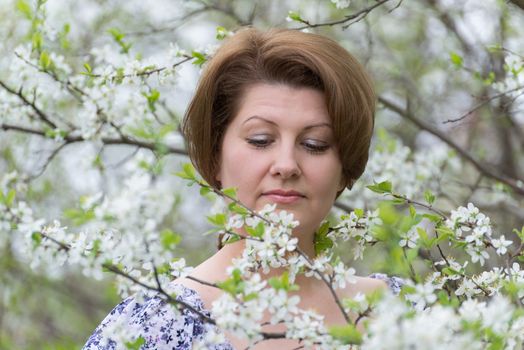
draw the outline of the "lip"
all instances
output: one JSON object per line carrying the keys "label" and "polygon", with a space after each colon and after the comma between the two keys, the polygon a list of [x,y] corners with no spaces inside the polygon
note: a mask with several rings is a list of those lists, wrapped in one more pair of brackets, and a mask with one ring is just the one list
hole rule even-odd
{"label": "lip", "polygon": [[282,204],[289,204],[294,203],[305,197],[302,193],[292,190],[275,189],[268,191],[262,193],[262,196],[266,197],[275,203]]}

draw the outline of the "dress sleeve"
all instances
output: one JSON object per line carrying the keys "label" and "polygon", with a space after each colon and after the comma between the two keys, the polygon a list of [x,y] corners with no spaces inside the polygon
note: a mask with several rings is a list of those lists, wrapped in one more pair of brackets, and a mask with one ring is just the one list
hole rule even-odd
{"label": "dress sleeve", "polygon": [[[83,348],[83,350],[108,350],[127,349],[125,343],[131,338],[137,339],[140,335],[144,341],[139,350],[153,349],[164,350],[170,349],[183,350],[192,349],[193,341],[201,340],[210,327],[215,326],[203,322],[197,314],[185,309],[179,311],[172,305],[166,302],[160,296],[153,296],[140,302],[134,297],[127,298],[117,305],[94,331]],[[181,293],[176,295],[178,300],[182,299],[197,310],[209,316],[207,311],[203,308],[202,301],[192,289],[182,289]]]}
{"label": "dress sleeve", "polygon": [[401,278],[395,276],[389,277],[388,275],[381,273],[374,273],[368,276],[371,278],[373,278],[382,280],[386,282],[389,288],[393,293],[393,294],[397,295],[400,293],[402,286],[406,284],[406,282]]}

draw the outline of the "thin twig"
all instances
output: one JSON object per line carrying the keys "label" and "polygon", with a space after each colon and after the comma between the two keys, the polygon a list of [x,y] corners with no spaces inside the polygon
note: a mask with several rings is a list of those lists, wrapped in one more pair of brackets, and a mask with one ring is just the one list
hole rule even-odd
{"label": "thin twig", "polygon": [[192,280],[201,284],[204,285],[219,289],[222,289],[215,283],[207,282],[207,281],[194,277],[190,275],[189,275],[185,277],[188,278],[186,279]]}
{"label": "thin twig", "polygon": [[393,193],[390,194],[395,198],[404,200],[407,204],[414,204],[421,207],[425,208],[435,213],[441,217],[441,218],[446,219],[447,217],[443,212],[435,208],[431,205],[425,204],[421,202],[411,199],[404,195]]}
{"label": "thin twig", "polygon": [[57,129],[57,125],[41,110],[36,106],[36,104],[30,101],[24,96],[22,92],[22,88],[18,91],[9,87],[6,83],[1,80],[0,81],[0,86],[1,86],[8,92],[16,96],[21,100],[22,100],[24,104],[31,107],[32,110],[37,114],[40,119],[53,129]]}
{"label": "thin twig", "polygon": [[479,103],[476,105],[471,109],[470,110],[459,117],[453,119],[449,119],[445,121],[441,122],[444,124],[451,123],[463,120],[488,103],[494,100],[502,97],[510,93],[518,91],[524,89],[524,86],[520,86],[500,93],[492,96]]}
{"label": "thin twig", "polygon": [[344,26],[344,29],[350,25],[359,21],[368,15],[371,11],[385,3],[390,0],[379,0],[375,4],[361,10],[355,13],[350,15],[346,15],[344,19],[339,20],[330,22],[319,23],[313,24],[306,20],[301,20],[300,22],[305,24],[305,26],[296,28],[293,28],[297,30],[301,30],[309,28],[313,28],[325,26],[333,26],[346,23],[350,21],[355,20],[355,21],[351,23]]}
{"label": "thin twig", "polygon": [[49,155],[44,164],[41,168],[37,173],[30,176],[29,178],[32,180],[37,178],[43,174],[51,162],[58,154],[67,144],[68,143],[62,143],[61,145],[54,149],[52,153]]}

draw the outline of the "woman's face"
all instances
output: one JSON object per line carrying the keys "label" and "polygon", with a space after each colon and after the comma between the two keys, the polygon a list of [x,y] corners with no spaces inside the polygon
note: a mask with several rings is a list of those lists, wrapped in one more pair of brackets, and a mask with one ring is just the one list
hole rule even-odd
{"label": "woman's face", "polygon": [[276,203],[278,208],[291,212],[300,223],[298,230],[301,234],[309,234],[315,231],[329,211],[336,197],[337,192],[343,189],[342,167],[334,140],[332,128],[323,93],[311,88],[297,88],[279,84],[266,84],[260,83],[249,87],[240,103],[238,112],[226,130],[220,153],[220,167],[217,177],[223,188],[233,187],[237,188],[237,198],[251,209],[260,210],[267,204]]}

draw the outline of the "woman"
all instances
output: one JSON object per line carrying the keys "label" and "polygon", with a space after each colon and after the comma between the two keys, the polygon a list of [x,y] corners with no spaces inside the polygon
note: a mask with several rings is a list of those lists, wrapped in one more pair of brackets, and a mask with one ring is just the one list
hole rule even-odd
{"label": "woman", "polygon": [[[310,257],[316,256],[313,241],[314,233],[331,208],[337,196],[359,178],[365,168],[373,125],[375,98],[370,79],[360,64],[336,42],[318,35],[288,30],[274,30],[263,32],[250,28],[238,32],[224,43],[204,69],[195,95],[186,114],[183,127],[191,160],[204,179],[217,189],[236,187],[238,200],[251,209],[260,211],[266,204],[276,204],[278,209],[292,213],[300,225],[292,231],[301,250]],[[212,331],[222,332],[186,309],[179,315],[158,297],[140,303],[132,298],[121,303],[99,326],[86,345],[85,349],[113,349],[115,344],[106,330],[117,325],[144,336],[146,349],[190,349],[194,341],[201,340]],[[193,270],[191,277],[174,281],[179,287],[177,297],[207,315],[212,303],[224,293],[221,289],[196,281],[219,282],[228,278],[227,270],[234,259],[241,256],[246,244],[241,240],[223,247],[214,255]],[[327,326],[346,323],[327,285],[320,280],[299,275],[294,282],[299,286],[300,308],[315,310],[324,317]],[[335,291],[340,299],[386,287],[386,282],[376,278],[358,277],[356,282]],[[300,345],[295,339],[273,339],[258,343],[254,349],[293,349]],[[244,349],[249,343],[226,332],[222,342],[213,349]],[[282,324],[264,326],[263,330],[269,332],[286,332]],[[399,292],[398,280],[383,278],[394,291]],[[270,270],[263,278],[282,274],[283,268]]]}

